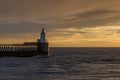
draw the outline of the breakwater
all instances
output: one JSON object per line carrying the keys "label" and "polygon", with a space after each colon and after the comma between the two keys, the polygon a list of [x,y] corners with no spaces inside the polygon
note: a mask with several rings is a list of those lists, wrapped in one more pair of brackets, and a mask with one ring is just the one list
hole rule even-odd
{"label": "breakwater", "polygon": [[36,39],[38,40],[35,42],[26,42],[22,44],[0,44],[0,56],[15,56],[20,57],[18,56],[22,57],[26,57],[40,55],[48,56],[49,55],[49,51],[48,42],[46,40],[45,36],[44,27],[42,30],[40,39]]}

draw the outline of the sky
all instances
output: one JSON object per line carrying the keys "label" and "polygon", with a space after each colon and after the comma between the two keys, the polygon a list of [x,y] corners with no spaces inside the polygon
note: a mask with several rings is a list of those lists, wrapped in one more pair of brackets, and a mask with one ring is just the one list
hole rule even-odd
{"label": "sky", "polygon": [[49,43],[50,47],[120,47],[120,0],[0,0],[0,44],[5,44],[11,43],[11,44],[15,43],[19,43],[35,41],[39,38],[42,26],[43,28],[44,26],[46,33],[47,40]]}

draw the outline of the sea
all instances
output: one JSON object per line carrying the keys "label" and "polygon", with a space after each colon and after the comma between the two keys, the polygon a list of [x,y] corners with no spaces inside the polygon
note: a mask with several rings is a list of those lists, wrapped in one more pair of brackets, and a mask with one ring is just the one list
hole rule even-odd
{"label": "sea", "polygon": [[43,56],[25,57],[0,57],[0,80],[120,80],[120,48],[69,48],[65,47],[67,48],[50,48],[49,57]]}

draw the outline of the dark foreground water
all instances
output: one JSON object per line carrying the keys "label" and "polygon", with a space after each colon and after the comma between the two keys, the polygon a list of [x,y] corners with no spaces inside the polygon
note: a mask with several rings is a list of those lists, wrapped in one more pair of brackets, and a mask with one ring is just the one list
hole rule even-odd
{"label": "dark foreground water", "polygon": [[50,51],[50,56],[48,57],[34,57],[24,58],[6,57],[1,57],[0,60],[0,80],[120,80],[120,48],[52,48]]}

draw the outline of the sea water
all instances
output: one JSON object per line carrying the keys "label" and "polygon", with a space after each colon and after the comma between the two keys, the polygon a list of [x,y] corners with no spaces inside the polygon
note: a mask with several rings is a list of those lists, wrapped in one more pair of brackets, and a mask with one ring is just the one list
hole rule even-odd
{"label": "sea water", "polygon": [[120,48],[50,48],[50,53],[49,57],[41,57],[43,56],[37,57],[0,57],[0,80],[120,80]]}

